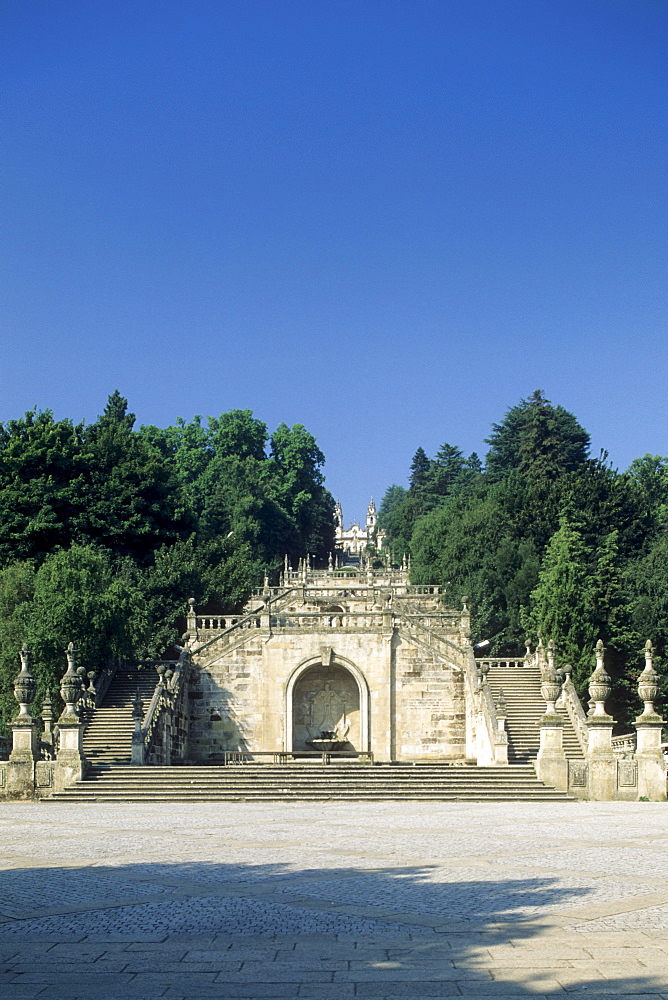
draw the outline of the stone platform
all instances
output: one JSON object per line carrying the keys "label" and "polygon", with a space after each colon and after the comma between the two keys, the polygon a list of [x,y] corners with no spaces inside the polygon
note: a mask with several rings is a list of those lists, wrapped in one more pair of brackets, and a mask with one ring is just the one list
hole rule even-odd
{"label": "stone platform", "polygon": [[3,868],[0,902],[0,1000],[113,1000],[228,998],[310,998],[314,1000],[455,997],[554,998],[570,995],[604,997],[668,997],[668,805],[659,803],[346,803],[219,803],[97,805],[20,803],[0,804],[0,852]]}

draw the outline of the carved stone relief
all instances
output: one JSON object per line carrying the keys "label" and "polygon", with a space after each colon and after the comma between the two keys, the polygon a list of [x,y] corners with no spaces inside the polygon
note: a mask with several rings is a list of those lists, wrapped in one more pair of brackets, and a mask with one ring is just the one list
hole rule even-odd
{"label": "carved stone relief", "polygon": [[320,663],[305,672],[296,683],[293,692],[293,721],[294,749],[309,750],[306,741],[320,737],[322,732],[335,733],[338,740],[347,741],[353,749],[359,745],[360,721],[359,691],[355,679],[348,670],[334,664],[325,667]]}

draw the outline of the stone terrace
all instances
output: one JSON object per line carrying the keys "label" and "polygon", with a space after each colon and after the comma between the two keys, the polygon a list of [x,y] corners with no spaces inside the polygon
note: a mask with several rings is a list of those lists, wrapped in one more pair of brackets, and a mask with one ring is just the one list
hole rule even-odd
{"label": "stone terrace", "polygon": [[0,852],[4,868],[0,901],[0,998],[66,1000],[245,998],[308,998],[322,1000],[453,997],[555,998],[575,994],[599,997],[668,997],[668,805],[657,803],[403,803],[354,803],[318,804],[58,805],[0,804]]}

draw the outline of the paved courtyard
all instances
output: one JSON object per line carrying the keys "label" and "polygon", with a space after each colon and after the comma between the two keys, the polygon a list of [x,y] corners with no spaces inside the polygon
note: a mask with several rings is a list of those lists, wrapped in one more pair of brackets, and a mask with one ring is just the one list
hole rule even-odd
{"label": "paved courtyard", "polygon": [[3,869],[0,902],[0,996],[1,1000],[148,998],[310,998],[316,1000],[455,997],[554,998],[574,994],[600,997],[668,997],[668,804],[354,803],[346,804],[164,804],[128,805],[0,804],[0,853]]}

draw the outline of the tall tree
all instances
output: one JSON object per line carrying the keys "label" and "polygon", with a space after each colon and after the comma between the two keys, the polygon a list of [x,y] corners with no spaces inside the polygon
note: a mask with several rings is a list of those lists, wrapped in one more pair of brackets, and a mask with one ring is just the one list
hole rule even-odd
{"label": "tall tree", "polygon": [[536,390],[531,396],[510,409],[501,423],[493,425],[492,433],[486,441],[490,446],[486,459],[486,471],[491,478],[498,478],[513,469],[541,477],[554,478],[564,473],[576,470],[587,460],[591,438],[573,415],[560,406],[554,407],[545,397],[542,390]]}
{"label": "tall tree", "polygon": [[162,544],[174,541],[191,528],[187,523],[179,523],[178,510],[183,508],[179,495],[179,483],[171,465],[157,450],[150,448],[142,435],[133,431],[135,416],[127,411],[127,401],[116,391],[110,397],[103,413],[96,422],[88,426],[84,431],[86,496],[77,518],[78,539],[98,541],[120,555],[129,555],[138,561],[149,562],[153,552]]}
{"label": "tall tree", "polygon": [[74,426],[70,420],[56,421],[50,411],[31,410],[22,418],[0,426],[0,562],[5,563],[12,560],[30,558],[40,559],[57,545],[68,545],[77,532],[77,519],[85,503],[85,464],[82,454],[82,425]]}

